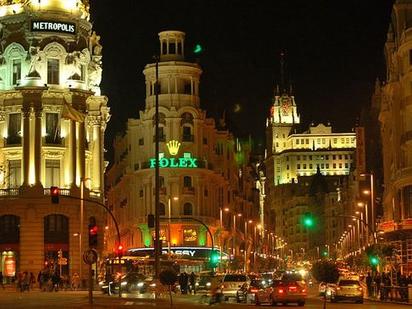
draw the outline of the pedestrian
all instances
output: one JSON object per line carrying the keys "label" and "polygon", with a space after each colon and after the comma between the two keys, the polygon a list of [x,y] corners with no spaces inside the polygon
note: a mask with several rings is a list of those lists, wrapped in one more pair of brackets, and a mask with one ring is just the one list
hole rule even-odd
{"label": "pedestrian", "polygon": [[23,274],[21,286],[21,292],[23,292],[27,290],[28,291],[30,291],[30,275],[26,270]]}
{"label": "pedestrian", "polygon": [[190,293],[195,294],[196,294],[196,276],[194,272],[192,270],[192,274],[191,272],[189,279],[190,285]]}
{"label": "pedestrian", "polygon": [[71,281],[72,290],[77,291],[79,289],[80,285],[80,278],[77,272],[75,272],[72,276],[72,283]]}
{"label": "pedestrian", "polygon": [[52,275],[51,279],[52,283],[52,287],[51,291],[53,291],[58,292],[58,288],[60,283],[60,276],[56,273],[58,272],[54,272]]}
{"label": "pedestrian", "polygon": [[380,273],[376,273],[375,278],[375,286],[376,290],[375,293],[375,297],[380,297],[382,300],[382,296],[381,285],[382,279]]}
{"label": "pedestrian", "polygon": [[3,274],[0,270],[0,284],[2,287],[4,291],[5,288],[3,280],[4,280]]}
{"label": "pedestrian", "polygon": [[368,272],[366,278],[366,282],[368,294],[368,297],[372,297],[373,296],[372,283],[372,278],[370,272]]}
{"label": "pedestrian", "polygon": [[399,280],[399,284],[400,288],[399,292],[401,300],[402,301],[408,301],[408,280],[406,276],[407,275],[401,275]]}
{"label": "pedestrian", "polygon": [[29,282],[30,288],[32,291],[36,282],[35,276],[34,276],[33,272],[30,272],[29,277],[30,281]]}

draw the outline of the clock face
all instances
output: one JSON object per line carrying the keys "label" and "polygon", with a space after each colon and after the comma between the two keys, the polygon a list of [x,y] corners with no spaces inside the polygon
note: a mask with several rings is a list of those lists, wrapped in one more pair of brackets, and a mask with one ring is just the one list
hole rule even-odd
{"label": "clock face", "polygon": [[284,97],[282,98],[281,99],[281,105],[280,103],[282,114],[283,116],[287,116],[290,113],[291,109],[291,99],[288,97]]}

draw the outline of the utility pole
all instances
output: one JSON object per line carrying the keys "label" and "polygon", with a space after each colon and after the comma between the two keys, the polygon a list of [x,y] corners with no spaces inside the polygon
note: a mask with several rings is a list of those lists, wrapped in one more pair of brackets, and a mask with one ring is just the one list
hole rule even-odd
{"label": "utility pole", "polygon": [[155,167],[155,239],[154,243],[155,265],[154,264],[155,272],[155,278],[159,280],[160,264],[160,244],[159,240],[160,236],[160,227],[159,212],[160,190],[160,186],[159,153],[159,93],[159,74],[158,70],[159,60],[159,56],[154,56],[155,64],[155,158],[156,162]]}

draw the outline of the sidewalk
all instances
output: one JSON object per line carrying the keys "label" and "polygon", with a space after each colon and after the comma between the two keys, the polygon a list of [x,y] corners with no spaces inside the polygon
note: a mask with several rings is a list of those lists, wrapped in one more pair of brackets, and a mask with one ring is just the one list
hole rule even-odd
{"label": "sidewalk", "polygon": [[372,302],[383,303],[388,303],[404,305],[408,306],[412,306],[412,302],[410,299],[409,302],[403,302],[396,300],[380,300],[379,298],[371,297],[364,297],[364,299]]}

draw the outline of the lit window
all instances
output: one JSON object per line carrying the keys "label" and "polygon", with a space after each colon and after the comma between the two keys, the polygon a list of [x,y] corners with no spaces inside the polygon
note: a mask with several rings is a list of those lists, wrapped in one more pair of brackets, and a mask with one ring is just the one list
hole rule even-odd
{"label": "lit window", "polygon": [[13,68],[12,69],[12,85],[16,85],[19,83],[17,82],[21,80],[21,60],[19,59],[14,59],[12,63]]}
{"label": "lit window", "polygon": [[9,163],[9,176],[8,174],[9,182],[9,188],[17,188],[21,186],[21,160],[10,160]]}
{"label": "lit window", "polygon": [[47,83],[50,84],[59,84],[59,60],[57,59],[48,59],[47,64],[47,74],[48,72],[47,79]]}
{"label": "lit window", "polygon": [[59,187],[60,185],[60,161],[58,160],[46,160],[45,164],[46,166],[45,183],[45,187],[48,188],[55,186]]}
{"label": "lit window", "polygon": [[184,183],[184,187],[187,188],[191,188],[192,186],[192,178],[189,176],[184,176],[183,183]]}

